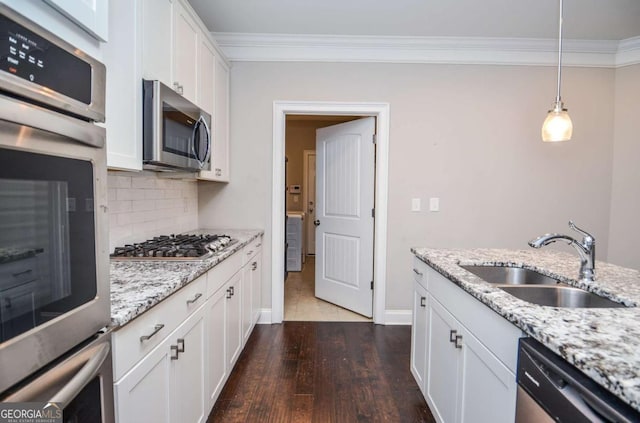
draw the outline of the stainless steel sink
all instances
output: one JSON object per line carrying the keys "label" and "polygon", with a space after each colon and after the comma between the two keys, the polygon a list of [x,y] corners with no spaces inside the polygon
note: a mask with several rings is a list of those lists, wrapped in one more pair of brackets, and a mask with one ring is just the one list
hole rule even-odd
{"label": "stainless steel sink", "polygon": [[624,305],[581,289],[572,287],[556,279],[542,274],[536,271],[519,267],[480,265],[465,265],[461,267],[510,294],[520,299],[537,305],[572,308],[600,308],[625,307]]}
{"label": "stainless steel sink", "polygon": [[519,267],[492,266],[476,265],[460,266],[479,277],[487,282],[494,284],[519,285],[556,285],[560,283],[558,280],[542,274],[536,271]]}
{"label": "stainless steel sink", "polygon": [[580,289],[567,286],[500,286],[501,289],[514,296],[522,300],[539,305],[545,306],[575,308],[606,308],[625,307],[625,305],[612,301],[608,299]]}

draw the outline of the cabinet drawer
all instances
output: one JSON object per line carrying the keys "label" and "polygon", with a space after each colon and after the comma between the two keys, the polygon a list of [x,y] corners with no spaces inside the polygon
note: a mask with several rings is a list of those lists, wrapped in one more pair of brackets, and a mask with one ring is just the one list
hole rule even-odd
{"label": "cabinet drawer", "polygon": [[23,314],[31,314],[31,327],[35,327],[35,316],[34,311],[35,307],[34,294],[37,288],[36,282],[29,282],[0,292],[0,320],[3,324],[14,318]]}
{"label": "cabinet drawer", "polygon": [[202,275],[178,291],[118,330],[113,333],[112,341],[113,345],[114,378],[115,382],[157,345],[194,311],[204,304],[206,295],[207,280],[206,275]]}
{"label": "cabinet drawer", "polygon": [[242,266],[249,262],[261,249],[262,245],[262,236],[260,236],[247,245],[243,249],[243,257]]}
{"label": "cabinet drawer", "polygon": [[427,283],[429,268],[423,261],[414,256],[413,261],[412,272],[414,280],[419,284],[425,289],[428,289],[428,283]]}
{"label": "cabinet drawer", "polygon": [[211,297],[218,290],[237,272],[242,268],[243,256],[242,250],[225,259],[223,262],[218,264],[207,273],[207,298]]}

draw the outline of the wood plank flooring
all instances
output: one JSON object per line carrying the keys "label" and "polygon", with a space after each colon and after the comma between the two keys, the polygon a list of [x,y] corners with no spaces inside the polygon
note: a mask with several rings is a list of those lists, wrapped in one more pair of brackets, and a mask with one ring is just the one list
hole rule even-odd
{"label": "wood plank flooring", "polygon": [[209,417],[207,422],[341,423],[360,422],[435,422],[409,370],[410,350],[410,326],[383,326],[359,322],[285,322],[279,325],[257,325]]}

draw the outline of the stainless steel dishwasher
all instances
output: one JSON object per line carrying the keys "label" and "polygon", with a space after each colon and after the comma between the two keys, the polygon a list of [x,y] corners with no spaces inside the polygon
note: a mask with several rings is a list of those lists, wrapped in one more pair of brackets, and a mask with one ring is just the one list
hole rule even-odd
{"label": "stainless steel dishwasher", "polygon": [[532,338],[520,338],[517,377],[518,384],[516,414],[516,423],[574,422],[640,422],[640,413],[599,385],[572,365]]}

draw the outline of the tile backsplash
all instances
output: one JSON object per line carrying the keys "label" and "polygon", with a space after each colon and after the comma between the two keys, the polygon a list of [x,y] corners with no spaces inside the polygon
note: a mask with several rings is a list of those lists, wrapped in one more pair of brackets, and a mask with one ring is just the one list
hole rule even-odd
{"label": "tile backsplash", "polygon": [[184,232],[197,229],[198,223],[198,199],[197,182],[161,177],[157,172],[132,172],[108,171],[108,178],[109,242],[110,252],[117,246],[127,243],[143,241],[154,236]]}

